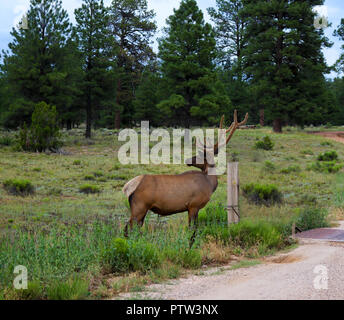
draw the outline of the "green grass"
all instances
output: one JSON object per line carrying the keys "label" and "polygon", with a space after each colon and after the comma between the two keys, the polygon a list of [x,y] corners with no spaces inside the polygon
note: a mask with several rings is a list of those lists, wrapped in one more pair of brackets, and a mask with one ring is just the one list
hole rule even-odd
{"label": "green grass", "polygon": [[[187,269],[196,269],[207,263],[223,263],[232,254],[253,258],[272,253],[292,244],[289,240],[292,223],[296,221],[308,228],[329,222],[326,213],[335,210],[338,217],[344,204],[344,175],[340,167],[335,175],[319,170],[305,170],[317,161],[317,155],[336,149],[339,159],[343,159],[344,145],[334,142],[327,144],[324,138],[307,134],[293,128],[284,135],[272,134],[270,128],[237,131],[226,151],[240,158],[240,181],[242,186],[255,182],[265,185],[274,184],[283,195],[284,203],[267,207],[253,204],[241,194],[240,201],[241,223],[227,228],[226,195],[226,176],[219,176],[219,185],[210,202],[199,214],[200,225],[193,248],[189,251],[189,241],[191,234],[187,226],[187,212],[159,220],[150,212],[142,232],[134,231],[128,240],[128,267],[120,269],[111,262],[116,255],[114,242],[123,240],[123,229],[129,217],[128,201],[121,191],[127,181],[140,174],[177,174],[191,169],[183,165],[121,165],[116,156],[120,144],[114,135],[110,135],[102,130],[97,130],[92,140],[85,139],[83,130],[77,129],[62,134],[68,156],[15,152],[10,145],[0,146],[0,182],[2,186],[6,180],[29,180],[35,188],[35,193],[27,197],[19,197],[0,187],[0,297],[6,299],[46,299],[50,298],[63,299],[98,297],[98,287],[112,293],[129,290],[134,286],[141,286],[146,283],[179,277]],[[13,270],[15,265],[25,265],[28,269],[31,289],[24,292],[13,291]],[[254,149],[255,142],[269,135],[275,144],[274,149],[269,151]],[[81,193],[79,188],[85,184],[85,177],[92,177],[91,186],[102,193]],[[104,280],[115,270],[122,282],[114,289]],[[213,257],[207,257],[204,249],[209,243],[213,245]],[[282,169],[288,169],[288,173],[281,173]],[[295,171],[289,168],[301,168]],[[275,169],[271,169],[271,162]]]}
{"label": "green grass", "polygon": [[242,268],[247,268],[261,264],[261,261],[257,260],[243,260],[239,262],[230,267],[232,268],[229,269],[234,270]]}

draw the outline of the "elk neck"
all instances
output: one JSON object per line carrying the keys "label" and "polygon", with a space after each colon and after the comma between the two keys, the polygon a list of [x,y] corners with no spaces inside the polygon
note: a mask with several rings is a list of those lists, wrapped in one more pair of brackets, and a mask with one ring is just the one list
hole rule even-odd
{"label": "elk neck", "polygon": [[207,178],[211,185],[214,193],[218,186],[218,178],[216,174],[209,174],[209,170],[210,171],[216,170],[215,165],[214,167],[210,166],[207,166],[206,171],[205,169],[204,173],[207,177]]}

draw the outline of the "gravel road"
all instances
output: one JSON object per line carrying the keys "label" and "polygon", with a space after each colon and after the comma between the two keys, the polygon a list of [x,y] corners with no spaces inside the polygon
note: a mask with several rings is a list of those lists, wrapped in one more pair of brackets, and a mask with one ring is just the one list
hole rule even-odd
{"label": "gravel road", "polygon": [[[337,243],[318,240],[301,240],[302,242],[299,247],[292,251],[263,260],[261,264],[253,267],[230,270],[230,266],[220,269],[215,268],[207,271],[201,276],[194,275],[167,283],[149,286],[146,291],[136,294],[122,295],[122,300],[135,297],[144,299],[191,300],[232,300],[243,299],[254,300],[258,299],[269,300],[292,300],[296,299],[309,300],[344,299],[344,243]],[[318,267],[327,269],[327,289],[316,289],[314,284],[321,274],[326,278],[326,273],[316,273]]]}

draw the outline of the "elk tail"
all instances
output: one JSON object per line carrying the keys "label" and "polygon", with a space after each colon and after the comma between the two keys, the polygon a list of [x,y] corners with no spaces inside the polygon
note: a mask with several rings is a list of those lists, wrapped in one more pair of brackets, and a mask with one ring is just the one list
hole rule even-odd
{"label": "elk tail", "polygon": [[138,176],[131,180],[124,186],[122,190],[125,195],[129,198],[130,198],[132,194],[133,194],[140,184],[141,182],[144,177],[143,175],[139,176]]}

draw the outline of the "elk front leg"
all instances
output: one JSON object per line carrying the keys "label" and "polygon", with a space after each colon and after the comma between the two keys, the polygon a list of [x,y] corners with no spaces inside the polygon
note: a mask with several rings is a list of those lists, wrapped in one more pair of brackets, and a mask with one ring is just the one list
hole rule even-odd
{"label": "elk front leg", "polygon": [[198,217],[199,209],[197,208],[190,208],[188,212],[189,224],[189,228],[193,229],[194,230],[190,240],[190,250],[194,243],[197,230],[198,224]]}

